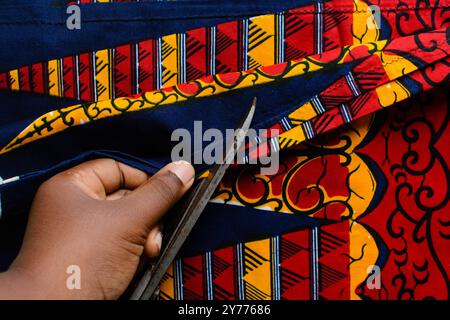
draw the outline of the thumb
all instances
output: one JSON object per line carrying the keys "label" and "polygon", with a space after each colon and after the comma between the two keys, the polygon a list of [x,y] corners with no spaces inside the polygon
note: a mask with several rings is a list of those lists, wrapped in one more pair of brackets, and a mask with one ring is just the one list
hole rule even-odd
{"label": "thumb", "polygon": [[171,163],[162,169],[145,183],[119,200],[119,205],[123,212],[128,212],[128,214],[122,216],[129,221],[130,217],[139,227],[144,227],[147,234],[160,220],[165,213],[187,192],[194,182],[195,172],[191,164],[185,161],[179,161]]}

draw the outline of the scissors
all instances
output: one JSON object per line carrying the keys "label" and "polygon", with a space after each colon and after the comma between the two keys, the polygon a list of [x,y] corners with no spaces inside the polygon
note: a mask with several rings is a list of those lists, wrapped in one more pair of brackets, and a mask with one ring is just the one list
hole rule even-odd
{"label": "scissors", "polygon": [[244,146],[245,138],[250,127],[255,112],[256,104],[256,97],[251,106],[246,113],[240,125],[235,132],[233,138],[233,142],[226,151],[223,161],[210,169],[207,177],[199,182],[184,201],[173,210],[168,216],[168,221],[165,221],[165,232],[161,255],[155,263],[146,268],[145,272],[138,282],[133,292],[130,297],[131,300],[148,300],[157,299],[159,291],[158,288],[160,282],[190,233],[223,177],[226,171],[233,161],[239,150]]}

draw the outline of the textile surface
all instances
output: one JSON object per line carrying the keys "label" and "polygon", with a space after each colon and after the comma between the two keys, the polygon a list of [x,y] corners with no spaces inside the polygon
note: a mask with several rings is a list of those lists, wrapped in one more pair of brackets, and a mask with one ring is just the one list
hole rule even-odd
{"label": "textile surface", "polygon": [[[261,12],[254,11],[255,2],[249,2],[241,16],[224,6],[222,16],[210,16],[203,26],[191,21],[215,5],[207,2],[158,3],[162,10],[171,6],[186,6],[193,10],[176,32],[157,30],[155,34],[117,43],[112,39],[104,39],[104,46],[90,43],[71,48],[72,52],[42,53],[39,59],[16,57],[17,64],[0,69],[0,87],[9,103],[20,102],[17,107],[0,110],[0,159],[2,223],[25,216],[36,188],[49,176],[87,159],[109,156],[153,174],[170,160],[170,133],[180,126],[193,131],[193,120],[202,120],[205,128],[231,129],[256,95],[258,103],[253,128],[278,129],[279,135],[273,136],[264,144],[254,140],[249,146],[250,158],[262,150],[280,153],[281,167],[276,175],[261,175],[256,165],[240,165],[230,169],[177,259],[168,271],[161,285],[161,299],[448,299],[450,292],[450,228],[448,150],[450,43],[450,12],[447,1],[385,0],[331,0],[327,1],[291,1],[267,4]],[[110,13],[113,8],[125,17],[154,4],[150,2],[100,3],[81,2],[82,11]],[[380,269],[380,287],[370,286],[374,268]],[[198,172],[207,169],[207,165],[198,165]]]}

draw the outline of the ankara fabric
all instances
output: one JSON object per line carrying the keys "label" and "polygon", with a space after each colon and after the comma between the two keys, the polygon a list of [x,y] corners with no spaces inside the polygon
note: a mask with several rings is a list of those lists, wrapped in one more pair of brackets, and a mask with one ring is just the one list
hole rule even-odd
{"label": "ankara fabric", "polygon": [[[4,219],[26,211],[35,189],[45,178],[69,166],[90,158],[110,156],[152,173],[170,160],[170,130],[179,127],[192,128],[192,121],[202,119],[207,127],[229,128],[235,124],[254,96],[259,98],[254,128],[277,128],[281,135],[270,137],[266,146],[255,142],[248,146],[252,157],[257,151],[281,152],[281,169],[275,176],[262,176],[254,166],[243,165],[229,171],[178,259],[169,270],[161,286],[161,299],[448,299],[450,262],[448,256],[449,245],[448,172],[448,102],[450,15],[446,1],[380,1],[376,3],[353,1],[318,1],[278,10],[274,13],[225,21],[110,47],[96,47],[92,50],[15,66],[0,73],[0,88],[80,101],[62,107],[49,105],[29,113],[6,115],[2,123],[0,169],[2,178],[13,178],[2,186],[2,214]],[[366,285],[370,270],[375,265],[381,267],[382,287],[371,291]],[[373,3],[380,7],[380,21],[374,20],[370,7]]]}

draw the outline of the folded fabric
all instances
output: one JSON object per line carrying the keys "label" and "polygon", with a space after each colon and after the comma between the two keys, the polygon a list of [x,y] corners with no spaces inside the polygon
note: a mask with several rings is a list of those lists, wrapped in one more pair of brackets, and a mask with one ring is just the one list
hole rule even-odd
{"label": "folded fabric", "polygon": [[[11,116],[6,108],[0,112],[3,120],[0,126],[0,175],[6,179],[0,187],[3,219],[26,211],[38,185],[54,173],[91,158],[111,157],[152,173],[170,160],[170,133],[180,127],[193,131],[193,120],[203,120],[204,128],[226,129],[234,126],[253,98],[259,97],[254,127],[279,129],[280,134],[269,141],[281,151],[281,167],[277,174],[269,176],[259,175],[257,166],[237,166],[229,171],[181,253],[162,282],[161,299],[357,299],[448,298],[449,263],[446,253],[450,247],[448,233],[448,152],[444,145],[448,138],[449,24],[447,4],[441,1],[421,2],[388,0],[379,1],[379,17],[369,2],[355,1],[319,1],[294,9],[281,9],[276,13],[230,21],[108,48],[98,47],[91,51],[64,57],[49,56],[47,61],[25,65],[0,74],[0,88],[82,100],[79,104],[64,107],[44,106],[38,117],[34,111]],[[369,283],[374,265],[382,271],[382,287],[373,287]],[[250,150],[269,149],[255,143]],[[128,3],[116,8],[129,8],[139,3]],[[97,4],[82,1],[86,9]]]}
{"label": "folded fabric", "polygon": [[[118,98],[111,101],[106,100],[90,104],[82,104],[58,110],[53,110],[34,121],[0,151],[4,153],[19,146],[58,132],[74,126],[81,125],[108,117],[120,115],[125,113],[171,105],[204,97],[212,96],[262,85],[266,85],[293,77],[304,75],[309,78],[312,72],[336,68],[339,65],[367,59],[354,68],[353,72],[361,75],[361,79],[347,80],[353,77],[352,73],[347,74],[344,81],[348,81],[347,88],[356,91],[357,96],[369,88],[380,86],[379,91],[380,95],[385,95],[391,91],[396,92],[397,87],[394,83],[383,86],[385,82],[398,78],[447,57],[450,50],[450,44],[447,39],[449,31],[443,29],[423,34],[395,39],[388,43],[384,41],[352,46],[330,51],[323,54],[272,66],[258,68],[254,70],[203,77],[198,80],[157,91],[153,91],[134,98]],[[298,142],[314,137],[314,128],[308,123],[308,116],[302,116],[303,109],[294,111],[295,117],[306,120],[302,127],[287,135],[288,139],[293,135],[298,137]],[[337,123],[330,123],[331,127],[336,127],[343,123],[351,121],[358,116],[354,109],[349,109],[343,100],[338,106],[344,109],[345,119]],[[434,72],[440,75],[440,82],[448,79],[448,67],[445,63],[432,66]],[[314,101],[318,114],[326,110],[317,97]],[[404,87],[397,100],[406,99],[409,94],[408,88]],[[374,73],[378,78],[367,86],[364,78],[374,77]],[[315,111],[310,108],[314,105],[310,103],[303,108],[310,114]],[[368,110],[364,110],[363,115],[375,111],[377,107],[372,107]],[[323,116],[331,118],[329,114],[336,111],[332,108],[326,108],[330,110]],[[340,84],[327,88],[326,95]],[[380,101],[379,107],[386,107],[386,102]],[[319,133],[327,130],[326,126],[317,130]],[[420,61],[420,65],[415,65],[410,61]],[[428,47],[430,43],[434,46],[433,51]],[[287,110],[279,110],[281,114]],[[361,107],[356,110],[361,113]],[[290,123],[283,118],[284,123]],[[359,107],[362,103],[356,103]]]}

